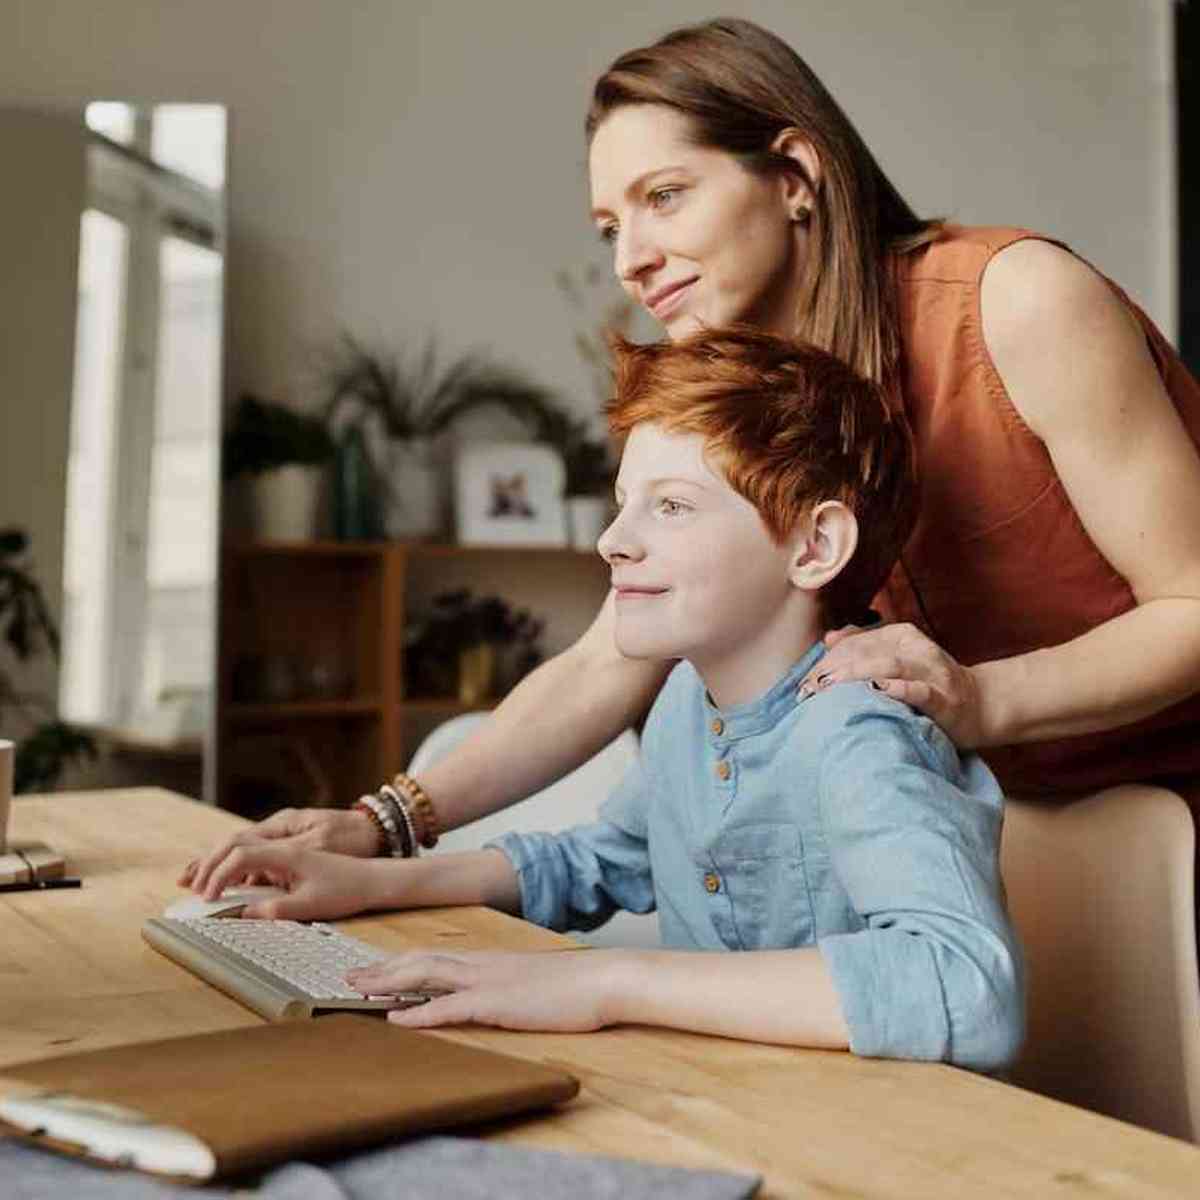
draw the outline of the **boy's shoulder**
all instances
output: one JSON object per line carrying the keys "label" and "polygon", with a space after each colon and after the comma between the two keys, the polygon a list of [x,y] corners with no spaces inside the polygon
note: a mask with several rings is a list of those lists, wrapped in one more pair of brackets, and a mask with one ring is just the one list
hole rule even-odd
{"label": "boy's shoulder", "polygon": [[997,839],[1005,795],[987,763],[975,752],[961,753],[941,727],[928,717],[862,682],[836,683],[801,702],[803,717],[796,722],[789,749],[814,770],[825,813],[835,813],[835,820],[853,822],[902,819],[925,819],[914,816],[916,808],[932,806],[940,819],[960,828],[983,829],[989,838]]}
{"label": "boy's shoulder", "polygon": [[908,723],[910,718],[920,721],[929,721],[908,706],[861,681],[849,681],[834,684],[820,689],[798,703],[803,725],[814,730],[825,730],[831,732],[857,721],[878,719]]}
{"label": "boy's shoulder", "polygon": [[931,719],[863,682],[854,681],[835,684],[818,691],[798,703],[798,713],[790,741],[797,751],[804,754],[835,755],[841,752],[860,753],[869,750],[872,742],[895,747],[907,745],[917,749],[929,766],[951,776],[957,775],[962,765],[957,748],[941,728]]}

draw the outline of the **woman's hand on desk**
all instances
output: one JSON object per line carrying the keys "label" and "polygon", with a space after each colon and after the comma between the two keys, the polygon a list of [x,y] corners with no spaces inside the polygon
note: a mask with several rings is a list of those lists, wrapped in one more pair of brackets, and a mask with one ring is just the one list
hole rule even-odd
{"label": "woman's hand on desk", "polygon": [[388,1020],[412,1028],[471,1023],[524,1031],[587,1032],[615,1023],[608,1010],[610,970],[623,951],[568,950],[525,953],[497,951],[409,952],[349,973],[346,981],[365,995],[386,995],[417,990],[449,992],[419,1006],[390,1012]]}
{"label": "woman's hand on desk", "polygon": [[[285,843],[296,847],[370,859],[378,848],[378,835],[367,814],[358,810],[314,809],[283,809],[260,822],[241,830],[204,856],[187,863],[179,878],[178,883],[199,893],[205,892],[210,879],[237,848],[268,843]],[[227,884],[264,882],[259,878],[226,880]]]}

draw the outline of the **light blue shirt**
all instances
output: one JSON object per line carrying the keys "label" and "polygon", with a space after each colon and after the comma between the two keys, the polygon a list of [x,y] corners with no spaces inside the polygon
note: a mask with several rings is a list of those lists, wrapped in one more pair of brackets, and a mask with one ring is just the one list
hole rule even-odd
{"label": "light blue shirt", "polygon": [[765,696],[725,711],[714,707],[696,670],[684,661],[673,670],[647,719],[640,758],[600,810],[598,822],[553,834],[509,834],[491,843],[507,855],[518,875],[525,919],[557,930],[594,928],[618,910],[658,911],[663,945],[677,949],[746,951],[818,946],[839,994],[853,1051],[859,1055],[945,1061],[985,1072],[1001,1069],[1016,1056],[1024,1028],[1023,966],[1019,943],[1006,912],[998,862],[1004,796],[978,755],[961,755],[935,723],[865,684],[838,684],[800,702],[795,687],[824,651],[819,642]]}

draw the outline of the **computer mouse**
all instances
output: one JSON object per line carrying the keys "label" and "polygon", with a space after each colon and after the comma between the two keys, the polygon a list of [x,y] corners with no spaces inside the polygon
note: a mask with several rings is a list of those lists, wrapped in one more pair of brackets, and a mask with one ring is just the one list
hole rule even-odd
{"label": "computer mouse", "polygon": [[198,895],[192,894],[175,901],[165,909],[164,916],[173,919],[188,919],[204,917],[238,917],[247,904],[258,901],[287,895],[286,889],[272,886],[259,885],[226,888],[216,900],[206,900]]}

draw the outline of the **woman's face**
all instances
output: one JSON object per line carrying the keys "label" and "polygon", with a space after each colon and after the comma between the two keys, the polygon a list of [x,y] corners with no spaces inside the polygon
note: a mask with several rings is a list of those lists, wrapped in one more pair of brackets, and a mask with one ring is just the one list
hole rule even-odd
{"label": "woman's face", "polygon": [[702,328],[744,321],[786,337],[794,333],[798,292],[807,246],[805,228],[793,218],[802,197],[790,175],[759,177],[748,172],[731,154],[689,143],[687,117],[662,105],[640,104],[621,107],[607,117],[594,134],[590,154],[593,218],[602,238],[612,246],[616,274],[630,297],[651,312],[674,340]]}

